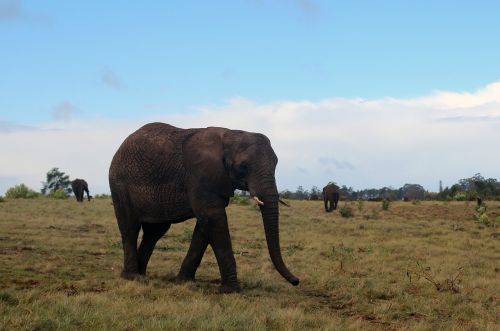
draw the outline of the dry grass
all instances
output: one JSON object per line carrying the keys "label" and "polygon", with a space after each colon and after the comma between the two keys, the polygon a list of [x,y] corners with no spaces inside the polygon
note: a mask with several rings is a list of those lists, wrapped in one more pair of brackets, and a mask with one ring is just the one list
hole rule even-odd
{"label": "dry grass", "polygon": [[[160,240],[150,262],[149,275],[145,280],[132,282],[119,279],[122,259],[121,244],[110,200],[105,199],[79,204],[72,200],[35,199],[0,202],[0,330],[192,330],[264,330],[268,329],[375,330],[498,330],[500,311],[499,297],[500,235],[498,228],[485,227],[473,222],[474,204],[426,202],[418,204],[393,202],[388,211],[383,211],[379,202],[350,203],[355,217],[344,220],[338,212],[326,214],[320,201],[292,202],[292,208],[281,209],[281,244],[284,258],[291,271],[301,278],[301,284],[295,288],[285,282],[273,268],[268,255],[260,216],[255,206],[231,205],[228,211],[242,294],[218,295],[218,270],[213,253],[208,251],[197,274],[198,282],[178,285],[170,280],[177,273],[188,246],[194,221],[172,226],[166,237]],[[490,219],[500,216],[500,203],[487,202]]]}

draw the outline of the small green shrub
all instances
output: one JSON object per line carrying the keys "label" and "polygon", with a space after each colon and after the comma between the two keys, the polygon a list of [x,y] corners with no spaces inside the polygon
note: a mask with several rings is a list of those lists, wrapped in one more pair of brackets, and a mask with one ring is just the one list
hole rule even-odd
{"label": "small green shrub", "polygon": [[386,199],[385,199],[383,200],[382,201],[382,210],[388,210],[390,205],[390,201]]}
{"label": "small green shrub", "polygon": [[61,188],[54,191],[49,194],[49,197],[55,199],[67,199],[69,196],[65,190]]}
{"label": "small green shrub", "polygon": [[339,212],[342,217],[347,218],[353,217],[353,215],[352,208],[346,205],[339,209]]}
{"label": "small green shrub", "polygon": [[97,194],[92,197],[95,199],[104,199],[109,198],[112,196],[108,194]]}
{"label": "small green shrub", "polygon": [[421,203],[421,201],[419,200],[412,200],[412,204],[415,205],[420,205]]}
{"label": "small green shrub", "polygon": [[248,197],[238,195],[234,195],[234,196],[230,198],[230,203],[238,204],[239,205],[248,205],[250,202]]}
{"label": "small green shrub", "polygon": [[476,222],[486,226],[490,226],[495,227],[496,225],[496,220],[490,220],[489,216],[487,214],[487,208],[485,204],[483,203],[482,205],[476,208],[476,213],[474,216]]}
{"label": "small green shrub", "polygon": [[5,202],[5,198],[2,196],[0,196],[0,203],[3,202]]}
{"label": "small green shrub", "polygon": [[5,197],[9,199],[29,199],[38,197],[41,193],[36,192],[28,187],[24,184],[20,184],[10,188],[7,191]]}
{"label": "small green shrub", "polygon": [[466,193],[464,192],[459,192],[452,198],[456,201],[466,201],[467,199]]}

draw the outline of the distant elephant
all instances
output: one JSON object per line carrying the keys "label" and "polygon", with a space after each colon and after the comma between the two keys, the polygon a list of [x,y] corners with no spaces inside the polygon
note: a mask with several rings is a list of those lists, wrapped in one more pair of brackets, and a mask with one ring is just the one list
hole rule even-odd
{"label": "distant elephant", "polygon": [[[109,169],[109,180],[114,209],[122,239],[124,258],[123,278],[132,279],[139,275],[145,275],[149,259],[158,240],[167,232],[171,225],[195,217],[197,220],[188,252],[176,277],[177,281],[193,281],[207,246],[211,245],[217,260],[221,277],[220,292],[225,293],[236,292],[240,290],[225,209],[235,189],[248,191],[259,205],[263,220],[268,249],[272,262],[279,273],[293,285],[299,285],[299,279],[290,272],[283,261],[280,249],[279,230],[279,198],[275,178],[275,170],[278,160],[267,137],[261,134],[216,127],[189,129],[182,129],[163,123],[149,123],[127,137],[114,156]],[[143,232],[142,241],[137,249],[137,240],[141,227]]]}
{"label": "distant elephant", "polygon": [[[339,199],[339,187],[334,184],[329,184],[323,188],[323,197],[325,210],[326,212],[330,212],[334,210],[336,210]],[[330,203],[329,207],[328,203]]]}
{"label": "distant elephant", "polygon": [[92,197],[92,196],[89,195],[89,191],[87,182],[85,180],[81,179],[76,179],[71,182],[71,186],[74,193],[77,201],[79,202],[83,202],[84,192],[86,192],[88,201],[90,201]]}

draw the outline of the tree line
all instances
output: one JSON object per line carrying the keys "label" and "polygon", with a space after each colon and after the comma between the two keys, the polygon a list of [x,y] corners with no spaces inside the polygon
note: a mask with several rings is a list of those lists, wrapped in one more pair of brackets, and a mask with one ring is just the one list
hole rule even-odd
{"label": "tree line", "polygon": [[[428,192],[421,184],[406,184],[399,188],[384,187],[377,189],[373,188],[369,189],[355,190],[351,187],[337,184],[339,187],[341,199],[346,200],[448,200],[465,201],[480,198],[490,200],[500,200],[500,182],[494,178],[485,178],[478,173],[469,178],[460,179],[457,183],[443,189],[441,186],[439,192]],[[279,193],[282,198],[296,200],[322,200],[322,190],[314,185],[309,191],[302,186],[299,186],[295,191],[288,190],[284,190]]]}
{"label": "tree line", "polygon": [[[448,187],[442,188],[440,184],[439,192],[428,192],[421,184],[406,184],[399,188],[385,187],[377,189],[373,188],[369,189],[356,190],[346,185],[339,185],[340,194],[341,200],[450,200],[463,201],[470,200],[474,200],[478,198],[489,200],[500,200],[500,182],[494,178],[484,178],[479,172],[472,177],[461,179],[456,183]],[[17,185],[6,191],[6,198],[33,198],[41,195],[45,195],[57,198],[66,198],[72,193],[69,176],[57,168],[53,168],[47,172],[46,179],[42,184],[41,192],[37,192],[23,184]],[[322,190],[316,186],[312,186],[309,190],[302,186],[298,186],[297,190],[293,191],[287,189],[280,192],[280,198],[295,200],[322,200]],[[248,195],[248,192],[237,192],[236,195],[243,196]],[[107,197],[107,194],[97,195],[97,197]]]}

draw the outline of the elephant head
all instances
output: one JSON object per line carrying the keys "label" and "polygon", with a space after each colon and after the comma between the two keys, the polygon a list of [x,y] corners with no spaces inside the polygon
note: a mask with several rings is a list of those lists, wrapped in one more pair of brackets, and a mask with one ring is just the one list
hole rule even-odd
{"label": "elephant head", "polygon": [[223,148],[223,162],[232,184],[237,189],[249,191],[251,196],[259,205],[264,225],[269,254],[275,267],[280,274],[293,285],[298,285],[299,279],[290,272],[283,261],[280,248],[279,231],[279,197],[275,177],[275,171],[278,161],[278,159],[271,146],[269,139],[262,134],[239,131],[227,131],[222,138]]}
{"label": "elephant head", "polygon": [[278,159],[272,148],[269,139],[263,134],[218,128],[208,128],[194,134],[184,146],[184,160],[188,171],[197,183],[201,182],[202,190],[209,191],[217,190],[217,195],[229,198],[233,193],[235,189],[249,191],[252,197],[259,205],[261,211],[269,253],[274,266],[281,275],[293,285],[297,285],[300,281],[288,269],[283,261],[280,248],[279,229],[279,197],[275,177],[275,171]]}

